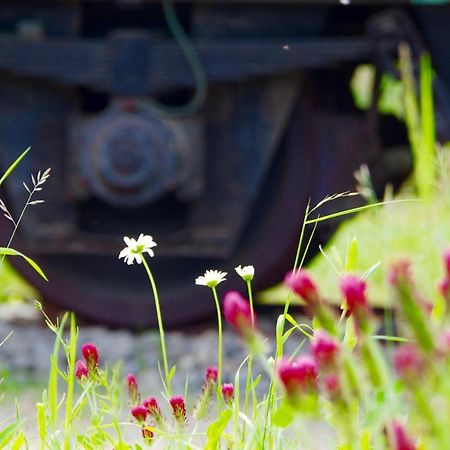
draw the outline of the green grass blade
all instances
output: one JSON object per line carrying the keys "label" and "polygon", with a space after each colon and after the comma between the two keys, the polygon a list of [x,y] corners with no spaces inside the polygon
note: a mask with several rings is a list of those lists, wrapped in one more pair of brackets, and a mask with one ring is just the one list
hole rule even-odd
{"label": "green grass blade", "polygon": [[208,426],[207,431],[207,436],[208,440],[205,447],[205,450],[215,450],[219,447],[219,443],[223,434],[228,423],[232,417],[233,413],[230,409],[225,409],[227,410],[222,411],[218,418]]}
{"label": "green grass blade", "polygon": [[73,417],[73,399],[74,393],[75,371],[75,367],[77,344],[78,333],[75,319],[75,315],[71,312],[70,317],[70,334],[69,347],[67,353],[68,366],[67,373],[67,389],[66,406],[64,430],[65,432],[64,442],[65,448],[70,448],[71,434],[70,436]]}
{"label": "green grass blade", "polygon": [[352,272],[356,271],[357,264],[358,246],[357,240],[354,236],[351,242],[347,247],[346,260],[345,268],[347,272]]}
{"label": "green grass blade", "polygon": [[396,203],[415,202],[420,201],[416,199],[403,199],[401,200],[394,200],[365,205],[341,211],[331,214],[325,216],[321,216],[314,219],[305,220],[305,224],[311,224],[328,220],[338,217],[355,213],[373,208]]}
{"label": "green grass blade", "polygon": [[52,426],[53,431],[55,431],[56,423],[58,416],[58,359],[64,328],[68,318],[68,313],[65,313],[57,329],[54,346],[50,361],[51,361],[50,371],[48,383],[48,393],[49,415],[50,422]]}
{"label": "green grass blade", "polygon": [[11,450],[20,450],[26,443],[25,435],[21,431],[13,443],[11,447]]}
{"label": "green grass blade", "polygon": [[435,128],[432,77],[432,68],[430,55],[426,53],[422,55],[420,62],[420,98],[422,134],[421,160],[417,162],[421,165],[417,168],[421,170],[421,176],[423,179],[423,193],[426,199],[432,199],[435,188],[435,167],[434,163],[435,159]]}
{"label": "green grass blade", "polygon": [[38,432],[41,443],[41,449],[45,449],[45,443],[47,439],[47,426],[46,413],[45,402],[40,402],[36,404],[37,414],[37,420]]}
{"label": "green grass blade", "polygon": [[0,255],[15,256],[19,256],[23,258],[41,277],[47,281],[48,281],[48,279],[41,268],[40,269],[39,265],[30,258],[18,251],[11,248],[1,247],[0,248]]}
{"label": "green grass blade", "polygon": [[0,179],[0,187],[2,184],[10,174],[16,167],[26,155],[29,151],[30,151],[31,147],[28,147],[10,166],[6,171],[2,177]]}
{"label": "green grass blade", "polygon": [[5,448],[7,444],[11,441],[20,430],[22,426],[23,425],[21,421],[17,421],[13,423],[4,428],[0,433],[0,448]]}

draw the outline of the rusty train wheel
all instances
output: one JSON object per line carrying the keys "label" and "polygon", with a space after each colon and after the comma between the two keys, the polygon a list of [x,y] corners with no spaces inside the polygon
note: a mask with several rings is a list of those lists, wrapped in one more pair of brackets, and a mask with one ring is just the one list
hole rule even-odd
{"label": "rusty train wheel", "polygon": [[[168,328],[213,318],[214,306],[209,290],[194,285],[194,278],[210,268],[215,268],[229,272],[228,281],[219,287],[219,291],[244,288],[242,282],[232,269],[239,264],[252,264],[256,266],[255,288],[263,288],[279,281],[292,263],[306,202],[310,196],[314,197],[318,187],[314,183],[316,171],[320,161],[320,170],[331,170],[335,162],[332,158],[323,158],[315,144],[307,135],[311,124],[309,112],[299,105],[294,114],[283,144],[265,181],[265,185],[253,210],[253,216],[248,224],[234,255],[228,260],[168,258],[153,258],[150,262],[160,293],[164,321]],[[13,260],[22,274],[41,291],[46,303],[55,305],[59,308],[72,310],[87,320],[118,326],[137,328],[156,325],[156,318],[150,286],[142,267],[126,266],[116,258],[120,248],[114,256],[43,256],[35,258],[45,270],[50,280],[47,284],[18,261]],[[19,236],[13,246],[27,254],[27,247],[22,245]],[[0,228],[3,241],[8,232],[5,228]],[[327,189],[322,184],[319,190]]]}

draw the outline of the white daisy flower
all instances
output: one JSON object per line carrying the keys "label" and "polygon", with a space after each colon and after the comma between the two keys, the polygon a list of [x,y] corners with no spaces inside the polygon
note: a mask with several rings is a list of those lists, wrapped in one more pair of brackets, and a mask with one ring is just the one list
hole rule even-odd
{"label": "white daisy flower", "polygon": [[207,286],[211,288],[215,287],[216,286],[220,283],[225,280],[226,272],[222,272],[217,270],[206,270],[205,274],[195,279],[195,284],[200,285]]}
{"label": "white daisy flower", "polygon": [[242,267],[240,265],[234,269],[236,270],[236,271],[241,278],[245,281],[250,281],[253,279],[255,271],[254,266],[251,265]]}
{"label": "white daisy flower", "polygon": [[124,261],[129,265],[133,264],[135,259],[138,264],[141,264],[143,258],[142,253],[148,253],[152,258],[154,255],[153,249],[151,248],[157,246],[152,237],[153,236],[145,235],[141,233],[137,240],[126,236],[123,239],[127,246],[121,251],[119,255],[119,259],[124,257]]}

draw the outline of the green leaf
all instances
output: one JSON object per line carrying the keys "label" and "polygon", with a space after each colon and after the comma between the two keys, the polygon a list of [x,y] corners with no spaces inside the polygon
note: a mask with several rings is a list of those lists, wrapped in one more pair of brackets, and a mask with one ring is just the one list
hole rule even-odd
{"label": "green leaf", "polygon": [[355,329],[353,318],[352,316],[351,316],[347,318],[345,325],[345,332],[343,342],[346,347],[351,351],[354,349],[357,344],[358,340],[358,338]]}
{"label": "green leaf", "polygon": [[86,450],[94,450],[94,446],[91,444],[90,439],[83,435],[78,435],[77,438],[77,442]]}
{"label": "green leaf", "polygon": [[371,336],[372,339],[377,340],[392,342],[411,342],[411,339],[407,338],[394,336],[378,335],[375,335]]}
{"label": "green leaf", "polygon": [[23,258],[39,275],[47,281],[48,281],[48,279],[42,270],[37,263],[32,260],[32,259],[12,248],[0,247],[0,255],[15,256],[19,256]]}
{"label": "green leaf", "polygon": [[368,269],[363,273],[362,278],[365,280],[369,278],[375,271],[379,269],[381,265],[381,261],[378,261],[375,263]]}
{"label": "green leaf", "polygon": [[47,428],[45,410],[45,404],[40,402],[36,403],[37,415],[38,432],[42,445],[45,445],[47,434]]}
{"label": "green leaf", "polygon": [[21,161],[29,151],[30,151],[31,147],[28,147],[10,166],[4,174],[0,179],[0,186]]}
{"label": "green leaf", "polygon": [[346,270],[347,272],[351,272],[356,271],[357,264],[358,246],[357,240],[354,236],[353,238],[349,246],[348,246],[346,258]]}
{"label": "green leaf", "polygon": [[167,380],[168,381],[170,381],[173,377],[175,375],[176,369],[176,365],[174,365],[171,369],[168,375]]}
{"label": "green leaf", "polygon": [[260,374],[252,381],[254,382],[250,385],[249,389],[251,390],[255,389],[258,385],[262,377],[262,375]]}
{"label": "green leaf", "polygon": [[434,322],[438,324],[442,324],[445,318],[446,314],[446,301],[442,296],[438,296],[435,301],[431,314],[431,316]]}
{"label": "green leaf", "polygon": [[294,326],[294,328],[303,334],[309,339],[312,339],[312,334],[304,330],[304,328],[309,328],[311,332],[315,331],[305,324],[298,324],[298,323],[290,314],[286,314],[286,320]]}
{"label": "green leaf", "polygon": [[208,440],[205,447],[205,450],[213,450],[217,449],[222,435],[228,423],[232,416],[232,411],[229,409],[223,411],[217,419],[208,426],[207,432],[207,436]]}
{"label": "green leaf", "polygon": [[281,357],[283,353],[283,334],[285,323],[285,317],[282,313],[277,319],[276,326],[276,340],[277,354],[280,358]]}
{"label": "green leaf", "polygon": [[15,440],[12,445],[11,450],[20,450],[20,449],[26,442],[25,436],[24,435],[21,431]]}
{"label": "green leaf", "polygon": [[289,426],[292,422],[295,416],[295,411],[285,398],[283,398],[279,406],[275,411],[272,416],[272,424],[281,428],[285,428]]}
{"label": "green leaf", "polygon": [[0,433],[0,448],[5,448],[6,444],[7,445],[20,429],[22,425],[21,421],[17,421],[4,428]]}

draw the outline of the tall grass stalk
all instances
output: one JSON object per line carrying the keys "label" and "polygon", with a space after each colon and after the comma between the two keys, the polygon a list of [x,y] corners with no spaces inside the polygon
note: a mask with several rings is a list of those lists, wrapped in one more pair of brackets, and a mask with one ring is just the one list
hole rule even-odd
{"label": "tall grass stalk", "polygon": [[404,87],[403,101],[404,105],[404,115],[413,157],[414,167],[414,178],[420,198],[428,202],[434,197],[436,182],[436,169],[435,164],[436,156],[434,108],[432,81],[432,68],[430,55],[426,53],[420,57],[420,89],[419,100],[416,95],[417,90],[410,48],[405,44],[400,44],[399,49],[399,65],[401,77]]}

